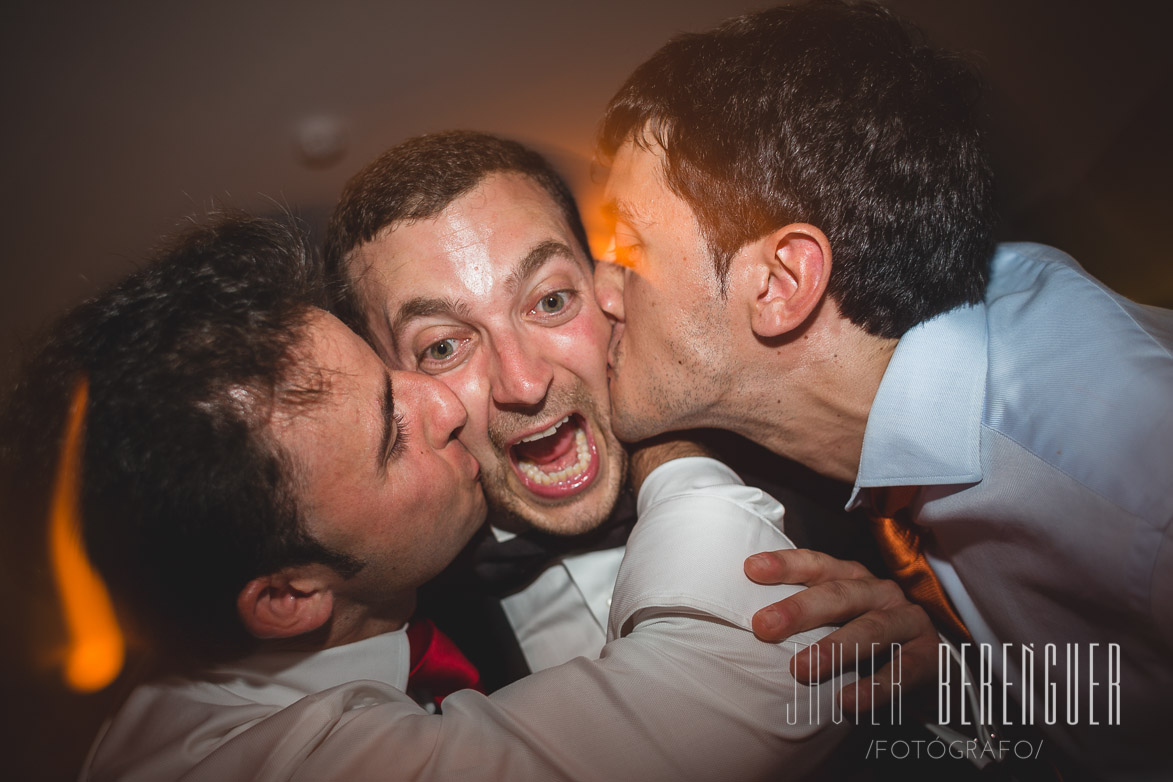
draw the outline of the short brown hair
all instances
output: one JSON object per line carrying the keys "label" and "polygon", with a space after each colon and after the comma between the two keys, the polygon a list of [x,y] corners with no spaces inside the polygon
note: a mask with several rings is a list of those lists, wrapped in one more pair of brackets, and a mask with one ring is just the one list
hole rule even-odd
{"label": "short brown hair", "polygon": [[359,293],[347,262],[353,250],[373,240],[384,228],[399,222],[432,218],[492,173],[513,172],[526,176],[548,193],[560,210],[587,257],[591,257],[586,235],[573,195],[563,179],[540,154],[514,141],[475,131],[452,131],[413,137],[387,150],[348,181],[329,222],[324,254],[325,269],[331,292],[331,309],[337,317],[370,342],[370,334]]}

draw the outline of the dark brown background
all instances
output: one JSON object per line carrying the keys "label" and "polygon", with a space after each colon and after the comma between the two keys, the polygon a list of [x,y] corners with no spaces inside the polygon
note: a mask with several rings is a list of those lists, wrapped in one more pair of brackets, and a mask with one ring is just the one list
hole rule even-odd
{"label": "dark brown background", "polygon": [[[135,266],[158,236],[217,201],[258,211],[289,207],[315,225],[327,214],[346,176],[385,147],[415,133],[454,127],[482,128],[526,140],[554,157],[574,182],[585,182],[595,125],[607,100],[630,70],[676,31],[698,30],[761,4],[707,0],[552,2],[287,2],[101,3],[6,1],[0,11],[0,96],[3,108],[2,258],[0,262],[0,381],[9,377],[21,341],[47,318]],[[920,23],[939,44],[971,53],[983,66],[991,87],[988,110],[1001,191],[1002,237],[1042,240],[1061,246],[1118,290],[1145,302],[1173,307],[1173,278],[1163,233],[1170,215],[1173,123],[1173,48],[1167,40],[1173,13],[1165,2],[1092,3],[1085,0],[890,0],[890,5]],[[1,633],[3,766],[6,778],[71,778],[117,687],[95,696],[72,696],[61,688],[51,662],[63,639],[43,558],[41,521],[2,516],[0,583],[7,597]],[[345,151],[329,164],[307,165],[298,149],[297,128],[307,117],[330,116],[345,129]]]}

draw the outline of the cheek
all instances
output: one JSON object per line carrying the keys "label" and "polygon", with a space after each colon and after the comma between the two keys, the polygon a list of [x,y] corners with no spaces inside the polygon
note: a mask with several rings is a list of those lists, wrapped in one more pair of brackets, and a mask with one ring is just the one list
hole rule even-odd
{"label": "cheek", "polygon": [[625,311],[627,315],[624,333],[624,339],[631,343],[632,347],[640,351],[645,351],[650,347],[654,347],[664,327],[655,288],[638,276],[633,275],[625,290]]}
{"label": "cheek", "polygon": [[589,311],[585,311],[571,322],[558,329],[550,329],[544,339],[544,352],[550,361],[565,368],[592,387],[605,387],[606,359],[611,333],[610,322],[597,306],[592,306]]}
{"label": "cheek", "polygon": [[483,462],[493,450],[487,431],[490,406],[486,371],[480,370],[474,360],[459,371],[435,376],[452,391],[467,412],[467,420],[460,433],[459,439],[478,461]]}

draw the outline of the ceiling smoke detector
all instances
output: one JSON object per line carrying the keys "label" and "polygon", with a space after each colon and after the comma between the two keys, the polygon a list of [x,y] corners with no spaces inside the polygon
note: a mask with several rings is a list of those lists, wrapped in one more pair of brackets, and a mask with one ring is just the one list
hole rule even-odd
{"label": "ceiling smoke detector", "polygon": [[342,160],[349,146],[345,124],[339,117],[331,115],[316,115],[303,118],[296,124],[295,133],[298,154],[302,163],[310,168],[319,169],[329,167]]}

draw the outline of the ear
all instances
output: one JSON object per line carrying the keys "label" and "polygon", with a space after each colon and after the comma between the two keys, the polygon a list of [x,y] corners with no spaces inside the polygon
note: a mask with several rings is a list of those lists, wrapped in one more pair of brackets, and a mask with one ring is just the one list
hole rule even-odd
{"label": "ear", "polygon": [[334,597],[328,576],[329,569],[322,566],[310,566],[298,568],[290,568],[251,580],[241,591],[237,599],[238,612],[247,630],[254,636],[261,639],[287,638],[301,635],[318,629],[330,619],[334,608]]}
{"label": "ear", "polygon": [[831,251],[829,241],[822,231],[810,224],[794,223],[780,228],[757,242],[751,248],[751,276],[755,295],[751,317],[753,330],[758,336],[768,338],[783,335],[800,326],[818,306],[825,293],[831,268]]}

